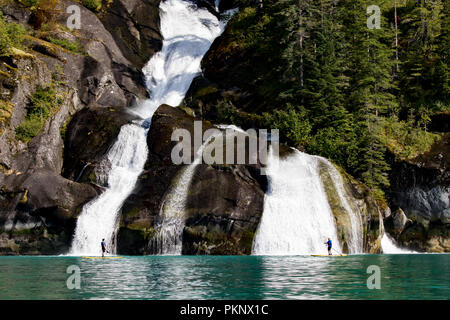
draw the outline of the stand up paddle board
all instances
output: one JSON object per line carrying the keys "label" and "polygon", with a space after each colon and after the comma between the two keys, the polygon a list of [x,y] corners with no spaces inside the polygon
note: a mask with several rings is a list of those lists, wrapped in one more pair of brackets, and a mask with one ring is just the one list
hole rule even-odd
{"label": "stand up paddle board", "polygon": [[340,257],[344,256],[344,257],[348,255],[346,254],[336,254],[332,255],[311,255],[314,257]]}
{"label": "stand up paddle board", "polygon": [[103,257],[99,256],[95,256],[87,257],[89,256],[84,256],[80,258],[87,259],[119,259],[124,257],[119,256]]}

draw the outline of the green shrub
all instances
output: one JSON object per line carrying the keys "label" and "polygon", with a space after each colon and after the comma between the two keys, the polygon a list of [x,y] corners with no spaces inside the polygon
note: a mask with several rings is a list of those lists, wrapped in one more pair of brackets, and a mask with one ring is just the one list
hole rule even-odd
{"label": "green shrub", "polygon": [[237,110],[233,104],[225,99],[223,100],[218,102],[216,107],[217,109],[217,121],[223,123],[232,123],[238,126],[242,126],[241,120],[238,114]]}
{"label": "green shrub", "polygon": [[93,11],[99,10],[99,9],[101,6],[101,0],[82,0],[82,4],[89,9]]}
{"label": "green shrub", "polygon": [[45,122],[63,102],[63,97],[57,94],[57,91],[51,86],[44,87],[46,88],[38,87],[36,90],[27,109],[27,114],[24,120],[16,129],[16,137],[24,142],[28,142],[33,138],[38,135]]}
{"label": "green shrub", "polygon": [[390,118],[386,118],[379,122],[377,129],[380,140],[391,152],[401,159],[411,159],[430,150],[433,144],[441,138],[440,134],[428,132],[418,127],[414,126],[411,122],[399,121]]}
{"label": "green shrub", "polygon": [[17,48],[21,47],[23,40],[25,32],[25,28],[22,26],[15,23],[8,23],[5,19],[1,11],[0,12],[0,56],[9,55],[11,47],[15,47]]}
{"label": "green shrub", "polygon": [[304,145],[308,140],[312,127],[308,120],[304,111],[294,109],[293,105],[287,104],[287,110],[276,110],[270,113],[264,113],[263,115],[265,118],[265,126],[269,129],[280,129],[280,136],[289,143],[296,145]]}
{"label": "green shrub", "polygon": [[41,0],[15,0],[18,2],[27,7],[31,7],[35,8],[39,2]]}
{"label": "green shrub", "polygon": [[10,41],[8,33],[7,24],[1,12],[0,13],[0,56],[5,55],[8,51],[10,47]]}
{"label": "green shrub", "polygon": [[14,23],[8,23],[7,25],[7,29],[10,42],[11,46],[18,48],[20,48],[24,39],[24,36],[26,32],[25,28],[21,25]]}
{"label": "green shrub", "polygon": [[33,137],[37,136],[41,129],[43,124],[43,122],[40,117],[34,116],[29,117],[31,118],[26,118],[16,129],[16,137],[21,140],[21,141],[26,142],[30,141]]}
{"label": "green shrub", "polygon": [[81,53],[82,51],[80,47],[79,43],[70,41],[71,40],[63,39],[58,39],[50,37],[49,38],[49,42],[64,48],[72,52],[77,53]]}
{"label": "green shrub", "polygon": [[2,123],[10,118],[12,114],[14,106],[8,101],[0,100],[0,123]]}

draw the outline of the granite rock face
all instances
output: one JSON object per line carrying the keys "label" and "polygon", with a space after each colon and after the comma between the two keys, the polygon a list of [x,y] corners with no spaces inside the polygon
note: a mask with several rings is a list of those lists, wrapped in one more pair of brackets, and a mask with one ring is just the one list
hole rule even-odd
{"label": "granite rock face", "polygon": [[[1,118],[0,132],[0,254],[57,254],[68,252],[76,222],[76,218],[84,204],[95,197],[102,191],[93,172],[98,162],[115,140],[120,126],[134,119],[128,112],[128,108],[149,96],[141,69],[143,65],[161,46],[161,38],[159,30],[159,1],[116,1],[96,14],[73,1],[61,1],[55,8],[57,30],[42,32],[38,29],[33,36],[27,38],[25,51],[17,50],[7,57],[0,57],[0,80],[1,97],[7,107]],[[28,141],[22,141],[16,134],[16,130],[25,119],[32,97],[39,88],[46,88],[51,86],[61,103],[46,120],[39,132]],[[1,7],[5,19],[33,28],[36,21],[35,13],[15,1]],[[65,13],[68,5],[79,5],[81,13],[81,29],[70,32],[64,29],[69,14]],[[80,50],[72,51],[57,45],[54,39],[77,43]],[[126,48],[125,43],[134,44],[134,48]]]}
{"label": "granite rock face", "polygon": [[445,133],[440,141],[436,142],[432,147],[430,151],[408,161],[393,161],[391,176],[391,186],[389,196],[392,209],[401,209],[408,220],[399,233],[399,222],[395,223],[397,216],[390,219],[387,224],[387,231],[395,236],[396,240],[403,245],[415,250],[437,252],[449,252],[450,248],[450,175],[448,166],[450,162],[450,133]]}
{"label": "granite rock face", "polygon": [[[250,254],[254,233],[258,225],[263,209],[264,191],[267,184],[266,178],[260,175],[260,165],[212,165],[200,164],[195,167],[195,172],[189,184],[189,188],[183,212],[178,213],[185,218],[182,249],[183,254]],[[160,252],[157,243],[158,231],[157,227],[163,205],[166,199],[178,182],[180,172],[186,169],[186,165],[174,165],[171,159],[171,151],[177,143],[171,140],[172,131],[182,128],[188,130],[193,138],[195,118],[181,109],[163,105],[155,112],[148,137],[149,155],[145,170],[139,180],[138,186],[124,204],[118,238],[118,249],[121,254],[151,254]],[[212,127],[210,123],[202,122],[203,132]]]}

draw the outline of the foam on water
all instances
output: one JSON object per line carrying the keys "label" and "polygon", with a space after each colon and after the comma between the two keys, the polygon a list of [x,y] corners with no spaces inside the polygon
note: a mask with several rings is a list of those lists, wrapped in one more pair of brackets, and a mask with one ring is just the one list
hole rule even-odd
{"label": "foam on water", "polygon": [[384,234],[381,242],[382,252],[385,254],[412,254],[417,253],[417,252],[401,248],[397,245],[396,245],[394,241],[390,236],[385,233]]}

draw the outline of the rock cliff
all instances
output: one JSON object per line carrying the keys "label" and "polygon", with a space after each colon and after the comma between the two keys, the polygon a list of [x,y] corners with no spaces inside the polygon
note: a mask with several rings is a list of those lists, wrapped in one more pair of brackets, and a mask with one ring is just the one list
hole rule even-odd
{"label": "rock cliff", "polygon": [[[181,214],[186,218],[183,239],[183,254],[250,254],[254,233],[258,225],[263,209],[264,192],[267,184],[266,178],[260,175],[260,165],[213,165],[199,164],[191,181],[184,210]],[[172,131],[182,128],[188,130],[193,138],[194,122],[195,118],[181,109],[163,105],[156,111],[148,137],[149,155],[145,170],[141,176],[137,188],[124,204],[118,238],[119,252],[123,254],[150,254],[158,251],[153,241],[157,234],[155,227],[161,211],[161,206],[173,187],[177,182],[177,175],[184,167],[174,165],[171,159],[171,152],[176,143],[171,140]],[[211,128],[211,124],[205,121],[202,126],[203,131]]]}
{"label": "rock cliff", "polygon": [[[137,118],[128,109],[148,96],[141,69],[154,53],[160,50],[162,41],[159,29],[159,0],[114,0],[95,10],[90,10],[73,1],[59,1],[54,9],[60,13],[55,21],[36,28],[36,11],[12,1],[0,8],[7,20],[28,27],[24,49],[13,49],[10,55],[0,57],[0,254],[58,254],[68,252],[77,218],[84,204],[100,194],[105,186],[99,174],[109,169],[100,167],[101,160],[115,140],[121,126]],[[264,111],[270,103],[270,93],[254,74],[257,65],[261,74],[270,74],[270,65],[259,51],[238,48],[229,25],[222,37],[216,40],[203,61],[203,74],[195,79],[185,99],[187,107],[173,108],[163,104],[155,113],[147,139],[149,150],[148,159],[135,189],[123,205],[117,238],[118,252],[122,254],[153,254],[158,252],[157,236],[162,207],[185,167],[172,164],[171,153],[176,143],[170,139],[174,129],[186,129],[193,135],[195,119],[201,121],[203,132],[219,122],[229,106],[218,103],[225,100],[238,109],[235,124],[247,128],[260,126],[261,118],[252,113],[257,108]],[[407,161],[391,160],[391,187],[386,191],[390,207],[381,200],[376,201],[367,187],[339,168],[344,183],[345,195],[353,210],[362,217],[364,252],[378,253],[384,228],[402,245],[420,251],[446,252],[450,250],[450,229],[448,157],[449,153],[448,114],[442,113],[432,119],[432,130],[445,133],[429,152]],[[250,254],[254,235],[261,218],[268,181],[260,172],[261,165],[213,165],[201,164],[195,167],[182,215],[184,220],[182,254]],[[323,168],[321,175],[343,247],[347,250],[351,226],[342,203],[336,193],[328,171]],[[65,27],[67,18],[66,7],[74,4],[79,5],[81,12],[81,29],[71,31]],[[239,6],[255,6],[255,2],[244,0],[223,0],[220,5],[220,12]],[[213,0],[197,0],[197,4],[215,13]],[[40,110],[38,118],[30,118],[31,110]]]}
{"label": "rock cliff", "polygon": [[[28,29],[23,50],[14,49],[11,54],[0,58],[0,83],[2,107],[0,136],[0,254],[56,254],[65,252],[70,244],[77,216],[83,205],[102,191],[91,174],[98,160],[107,150],[116,137],[120,126],[133,118],[125,110],[141,99],[145,99],[148,95],[141,70],[142,66],[161,45],[161,38],[159,30],[159,1],[118,1],[111,2],[111,6],[95,13],[75,2],[61,1],[47,13],[55,19],[35,29],[39,11],[12,1],[0,8],[6,20],[21,24]],[[69,14],[65,14],[67,6],[79,5],[81,17],[81,29],[70,30],[65,26]],[[29,117],[31,108],[41,108],[40,122]],[[49,114],[42,116],[42,102],[51,105]]]}
{"label": "rock cliff", "polygon": [[402,245],[415,250],[433,252],[450,252],[450,176],[448,166],[450,162],[450,134],[446,133],[441,139],[433,145],[430,151],[411,160],[405,161],[397,161],[392,158],[391,185],[389,197],[392,208],[396,212],[386,219],[386,228]]}

